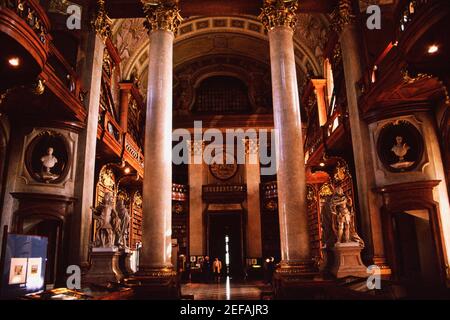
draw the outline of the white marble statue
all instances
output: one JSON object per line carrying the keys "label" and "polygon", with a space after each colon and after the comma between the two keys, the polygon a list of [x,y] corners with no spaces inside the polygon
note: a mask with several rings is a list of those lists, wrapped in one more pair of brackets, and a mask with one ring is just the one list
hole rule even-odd
{"label": "white marble statue", "polygon": [[125,207],[123,199],[119,199],[117,205],[117,209],[118,216],[120,220],[120,225],[116,230],[116,241],[119,247],[122,248],[128,248],[129,230],[130,217],[127,208]]}
{"label": "white marble statue", "polygon": [[352,199],[346,195],[341,187],[337,186],[333,195],[331,199],[331,210],[333,222],[332,225],[336,238],[336,244],[355,242],[359,243],[360,246],[364,247],[364,242],[359,236],[356,231],[355,222],[355,215],[352,203]]}
{"label": "white marble statue", "polygon": [[404,143],[404,138],[401,136],[396,136],[395,140],[396,140],[394,145],[391,149],[391,150],[399,159],[397,163],[391,164],[391,167],[398,169],[401,168],[406,168],[411,166],[415,162],[409,161],[405,161],[405,157],[409,150],[410,150],[410,145],[409,147],[405,141]]}
{"label": "white marble statue", "polygon": [[50,148],[47,148],[47,154],[41,157],[42,168],[41,175],[42,178],[47,181],[56,179],[60,176],[59,175],[52,173],[51,170],[58,163],[58,159],[53,155],[54,150],[52,147],[48,147]]}
{"label": "white marble statue", "polygon": [[90,207],[93,211],[93,217],[96,222],[95,234],[95,238],[93,246],[96,248],[110,248],[114,247],[117,230],[120,226],[120,219],[113,205],[113,194],[107,191],[104,196],[104,203],[100,205],[95,208]]}

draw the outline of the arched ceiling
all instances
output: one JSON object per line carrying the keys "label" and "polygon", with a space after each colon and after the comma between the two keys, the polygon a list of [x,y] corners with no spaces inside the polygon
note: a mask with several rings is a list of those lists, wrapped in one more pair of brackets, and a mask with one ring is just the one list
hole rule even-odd
{"label": "arched ceiling", "polygon": [[[265,63],[269,65],[269,49],[268,38],[261,23],[256,16],[246,15],[222,17],[218,16],[212,17],[194,17],[184,20],[178,31],[174,44],[174,68],[189,61],[205,55],[220,55],[229,54],[243,56]],[[133,75],[138,77],[143,94],[146,90],[148,67],[148,53],[149,39],[142,18],[116,19],[112,28],[114,41],[121,57],[121,79],[129,79]],[[295,54],[300,86],[305,80],[306,74],[318,76],[322,74],[323,53],[322,49],[327,41],[328,19],[325,14],[309,14],[299,13],[298,18],[298,25],[294,36]]]}

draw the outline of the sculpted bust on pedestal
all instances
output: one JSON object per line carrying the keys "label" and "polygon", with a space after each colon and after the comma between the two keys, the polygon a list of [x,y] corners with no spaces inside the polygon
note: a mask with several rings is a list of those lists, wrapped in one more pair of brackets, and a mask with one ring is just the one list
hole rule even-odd
{"label": "sculpted bust on pedestal", "polygon": [[50,148],[47,148],[47,154],[41,157],[42,168],[41,175],[42,178],[47,181],[58,179],[59,175],[52,173],[51,170],[58,162],[58,160],[53,154],[54,150],[52,147],[48,147]]}

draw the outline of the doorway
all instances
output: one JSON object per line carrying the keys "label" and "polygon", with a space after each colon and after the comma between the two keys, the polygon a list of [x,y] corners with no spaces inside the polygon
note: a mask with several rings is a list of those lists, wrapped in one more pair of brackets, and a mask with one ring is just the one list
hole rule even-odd
{"label": "doorway", "polygon": [[22,220],[21,223],[22,233],[26,235],[33,235],[47,237],[48,239],[47,256],[45,276],[45,285],[55,285],[60,274],[61,252],[59,252],[60,246],[61,226],[61,222],[57,220],[40,218],[38,217],[29,217]]}
{"label": "doorway", "polygon": [[435,247],[433,243],[433,237],[427,210],[414,210],[410,212],[402,212],[394,215],[394,222],[396,234],[396,248],[398,260],[398,268],[397,272],[399,280],[404,283],[411,290],[424,294],[427,293],[422,289],[432,289],[438,287],[440,282],[439,273],[439,264]]}
{"label": "doorway", "polygon": [[207,241],[208,247],[208,254],[213,261],[217,257],[222,263],[222,273],[224,276],[228,275],[235,278],[241,278],[243,275],[243,244],[242,221],[242,212],[209,212],[207,216],[208,220],[208,230],[207,228],[208,237]]}

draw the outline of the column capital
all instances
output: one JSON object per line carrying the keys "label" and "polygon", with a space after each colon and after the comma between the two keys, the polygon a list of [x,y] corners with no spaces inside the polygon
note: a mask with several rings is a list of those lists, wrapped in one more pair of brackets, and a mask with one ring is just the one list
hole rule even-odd
{"label": "column capital", "polygon": [[102,38],[103,42],[106,42],[106,39],[111,36],[111,27],[112,21],[108,16],[106,12],[105,5],[105,0],[97,0],[97,6],[95,16],[92,22],[92,26],[95,32]]}
{"label": "column capital", "polygon": [[297,17],[296,12],[298,8],[298,0],[264,0],[264,4],[259,18],[267,31],[269,31],[278,26],[283,26],[288,27],[294,31],[296,26],[297,21]]}
{"label": "column capital", "polygon": [[340,0],[337,6],[332,13],[332,29],[339,34],[342,32],[345,26],[353,24],[356,20],[356,16],[353,9],[351,0]]}
{"label": "column capital", "polygon": [[325,87],[327,83],[327,80],[325,79],[311,79],[311,82],[316,90],[321,89]]}
{"label": "column capital", "polygon": [[149,32],[159,30],[163,30],[172,32],[175,34],[177,30],[183,19],[180,14],[180,10],[179,10],[177,5],[177,1],[157,1],[141,0],[146,17],[144,24],[148,31]]}

